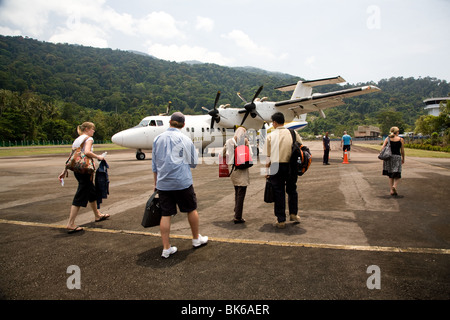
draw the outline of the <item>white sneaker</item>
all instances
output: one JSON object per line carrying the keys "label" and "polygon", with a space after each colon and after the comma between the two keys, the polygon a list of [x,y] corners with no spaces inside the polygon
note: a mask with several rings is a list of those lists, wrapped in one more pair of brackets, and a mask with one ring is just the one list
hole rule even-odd
{"label": "white sneaker", "polygon": [[177,247],[172,247],[172,246],[168,249],[164,249],[162,253],[162,257],[164,258],[168,258],[168,257],[176,252],[177,252]]}
{"label": "white sneaker", "polygon": [[201,236],[199,233],[198,238],[199,239],[194,239],[193,238],[192,243],[194,247],[200,247],[202,245],[206,244],[208,241],[208,237],[206,236]]}

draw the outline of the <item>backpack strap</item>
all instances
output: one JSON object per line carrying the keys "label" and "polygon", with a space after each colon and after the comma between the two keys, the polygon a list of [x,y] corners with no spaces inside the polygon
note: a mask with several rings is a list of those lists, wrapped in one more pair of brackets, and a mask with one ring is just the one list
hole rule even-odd
{"label": "backpack strap", "polygon": [[291,129],[288,130],[290,131],[292,138],[293,142],[292,143],[293,145],[296,141],[296,138],[295,131]]}

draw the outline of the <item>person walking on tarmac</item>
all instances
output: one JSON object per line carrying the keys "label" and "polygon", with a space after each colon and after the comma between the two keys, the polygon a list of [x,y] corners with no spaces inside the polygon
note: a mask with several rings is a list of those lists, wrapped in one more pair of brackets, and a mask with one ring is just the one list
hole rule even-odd
{"label": "person walking on tarmac", "polygon": [[344,131],[344,135],[342,136],[341,143],[341,147],[343,147],[343,156],[342,158],[344,159],[345,153],[347,150],[348,160],[350,160],[350,151],[352,143],[352,139],[350,135],[347,134],[347,131]]}
{"label": "person walking on tarmac", "polygon": [[177,204],[181,212],[187,212],[187,216],[193,237],[192,242],[193,247],[200,247],[208,242],[208,237],[199,235],[199,216],[197,210],[197,199],[194,190],[191,168],[195,168],[198,162],[198,157],[193,142],[179,130],[185,126],[185,116],[180,112],[174,112],[171,117],[169,129],[156,137],[153,144],[152,157],[152,169],[154,177],[155,188],[158,192],[162,216],[160,222],[160,230],[163,246],[162,257],[167,258],[172,254],[177,253],[177,247],[170,245],[169,233],[170,235],[171,216],[177,213]]}
{"label": "person walking on tarmac", "polygon": [[[286,216],[286,207],[285,194],[288,193],[288,206],[290,217],[290,221],[294,221],[294,223],[300,223],[300,219],[298,211],[297,174],[291,174],[290,165],[290,158],[292,151],[293,138],[290,131],[284,127],[285,119],[283,113],[278,112],[272,115],[272,124],[275,129],[268,136],[265,144],[267,157],[266,164],[266,168],[268,168],[269,180],[273,187],[274,205],[274,212],[277,219],[275,226],[280,229],[285,228]],[[302,144],[301,136],[295,131],[296,141]]]}
{"label": "person walking on tarmac", "polygon": [[[68,233],[73,233],[85,230],[74,223],[81,207],[86,207],[88,202],[95,216],[95,222],[99,222],[107,219],[111,216],[108,214],[102,214],[97,207],[97,195],[96,188],[93,182],[93,174],[85,173],[79,173],[75,172],[74,175],[78,182],[78,187],[71,206],[67,227]],[[77,130],[79,137],[73,141],[72,150],[81,147],[87,158],[96,159],[100,161],[104,160],[103,155],[98,155],[93,152],[93,145],[94,141],[93,136],[95,132],[95,124],[91,122],[85,122],[77,127]],[[67,168],[65,168],[58,177],[60,181],[67,176]]]}
{"label": "person walking on tarmac", "polygon": [[[232,170],[230,177],[235,190],[235,197],[234,218],[233,220],[235,224],[244,223],[247,221],[243,217],[243,211],[244,201],[246,194],[247,188],[250,184],[250,180],[249,167],[244,169],[238,169]],[[235,148],[239,145],[245,145],[249,146],[249,142],[246,136],[246,129],[242,127],[237,128],[233,137],[227,140],[224,146],[222,154],[227,156],[227,163],[230,165],[235,165],[234,161]],[[250,156],[252,156],[251,148],[249,148]]]}

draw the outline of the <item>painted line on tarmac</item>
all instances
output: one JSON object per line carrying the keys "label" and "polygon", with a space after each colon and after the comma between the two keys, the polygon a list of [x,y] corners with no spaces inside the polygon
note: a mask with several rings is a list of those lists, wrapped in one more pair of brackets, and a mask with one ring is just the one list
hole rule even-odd
{"label": "painted line on tarmac", "polygon": [[[435,254],[441,254],[446,255],[450,254],[450,249],[428,248],[402,247],[378,246],[350,245],[327,244],[319,243],[301,243],[289,242],[241,239],[221,238],[211,237],[208,239],[215,242],[263,245],[267,245],[285,247],[299,247],[323,249],[330,249],[347,250],[362,251],[404,253]],[[160,233],[154,233],[141,231],[95,228],[83,226],[82,227],[85,231],[94,232],[116,234],[123,234],[138,235],[160,237]],[[65,229],[67,227],[63,225],[22,221],[0,219],[0,223],[26,226],[41,227],[60,229]],[[192,240],[191,236],[171,234],[170,237],[176,239]]]}

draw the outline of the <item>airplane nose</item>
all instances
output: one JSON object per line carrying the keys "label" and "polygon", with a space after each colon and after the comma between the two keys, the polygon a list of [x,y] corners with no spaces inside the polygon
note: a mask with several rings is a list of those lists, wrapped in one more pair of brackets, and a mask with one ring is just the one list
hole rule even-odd
{"label": "airplane nose", "polygon": [[115,134],[111,137],[111,141],[116,144],[118,145],[122,145],[123,143],[123,136],[122,132],[120,132]]}

